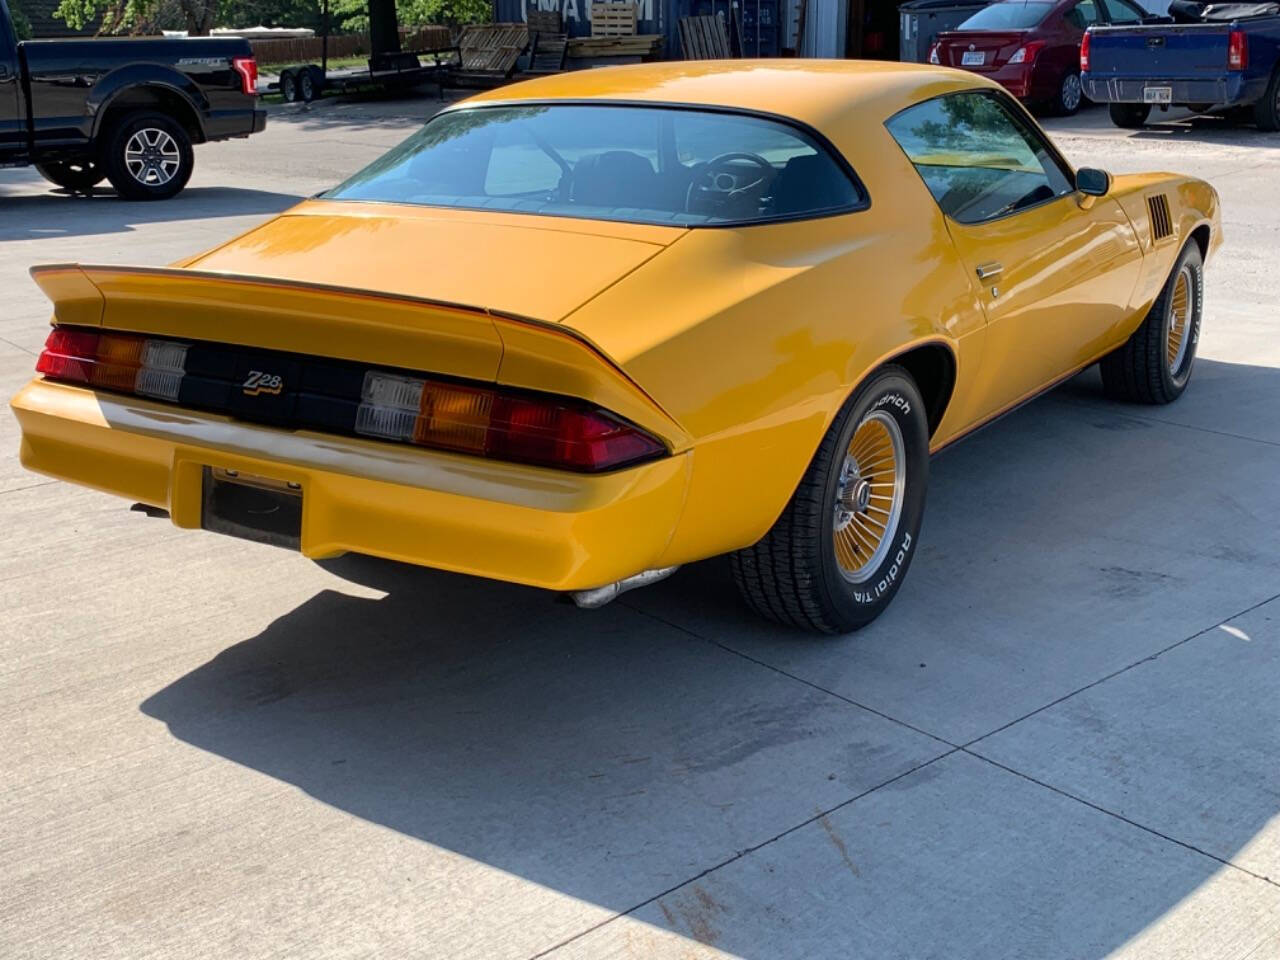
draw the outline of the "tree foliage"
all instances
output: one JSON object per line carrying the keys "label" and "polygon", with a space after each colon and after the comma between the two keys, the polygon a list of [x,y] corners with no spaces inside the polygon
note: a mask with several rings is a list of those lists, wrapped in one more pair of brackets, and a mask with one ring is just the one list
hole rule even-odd
{"label": "tree foliage", "polygon": [[32,32],[30,22],[21,8],[15,0],[11,0],[9,4],[10,13],[17,39],[22,40],[32,39]]}
{"label": "tree foliage", "polygon": [[[307,27],[318,30],[322,27],[321,0],[61,0],[53,14],[78,30],[101,19],[103,33],[153,33],[163,29],[186,29],[190,35],[206,35],[213,26],[240,28],[261,25],[272,27]],[[491,0],[396,0],[399,24],[408,27],[435,24],[455,25],[489,21],[491,14]],[[368,29],[367,0],[331,0],[331,28],[337,31],[363,31]]]}

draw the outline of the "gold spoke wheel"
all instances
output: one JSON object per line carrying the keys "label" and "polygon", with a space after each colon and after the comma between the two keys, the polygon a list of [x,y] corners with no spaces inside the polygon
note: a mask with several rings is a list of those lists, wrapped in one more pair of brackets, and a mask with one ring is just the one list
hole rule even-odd
{"label": "gold spoke wheel", "polygon": [[862,420],[850,439],[841,468],[833,512],[833,533],[835,556],[839,570],[846,580],[856,583],[868,580],[879,567],[891,548],[902,511],[905,488],[905,446],[900,427],[891,414],[877,409]]}
{"label": "gold spoke wheel", "polygon": [[1177,277],[1170,302],[1167,339],[1167,362],[1170,376],[1177,376],[1183,365],[1187,354],[1192,316],[1192,306],[1191,302],[1192,284],[1191,272],[1189,266],[1184,266]]}

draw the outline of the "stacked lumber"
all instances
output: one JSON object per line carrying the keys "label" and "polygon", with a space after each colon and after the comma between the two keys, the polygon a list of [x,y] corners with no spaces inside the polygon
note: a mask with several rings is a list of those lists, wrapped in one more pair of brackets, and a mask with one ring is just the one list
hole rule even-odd
{"label": "stacked lumber", "polygon": [[685,60],[726,59],[732,56],[729,34],[723,17],[719,14],[683,17],[677,21],[683,56]]}
{"label": "stacked lumber", "polygon": [[590,7],[591,36],[595,38],[600,37],[625,37],[637,35],[638,12],[636,3],[629,2],[593,2]]}
{"label": "stacked lumber", "polygon": [[587,59],[617,57],[638,58],[642,60],[656,59],[662,55],[663,35],[635,35],[629,36],[579,38],[570,38],[568,42],[567,56],[572,59]]}

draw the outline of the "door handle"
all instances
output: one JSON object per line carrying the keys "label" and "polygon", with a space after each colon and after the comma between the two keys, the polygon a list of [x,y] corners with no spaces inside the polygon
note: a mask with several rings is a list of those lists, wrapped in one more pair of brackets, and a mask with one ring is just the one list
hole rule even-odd
{"label": "door handle", "polygon": [[979,279],[984,281],[996,279],[1002,274],[1003,268],[1002,264],[995,262],[978,265],[976,269],[976,274]]}

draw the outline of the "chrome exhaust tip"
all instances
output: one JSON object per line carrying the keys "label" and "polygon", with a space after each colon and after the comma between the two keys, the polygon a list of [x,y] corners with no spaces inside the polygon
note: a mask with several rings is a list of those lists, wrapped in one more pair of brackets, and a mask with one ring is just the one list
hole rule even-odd
{"label": "chrome exhaust tip", "polygon": [[569,594],[573,601],[579,608],[588,609],[600,608],[624,593],[637,588],[653,584],[667,578],[677,570],[677,565],[663,568],[651,569],[601,587],[580,591],[574,591]]}

